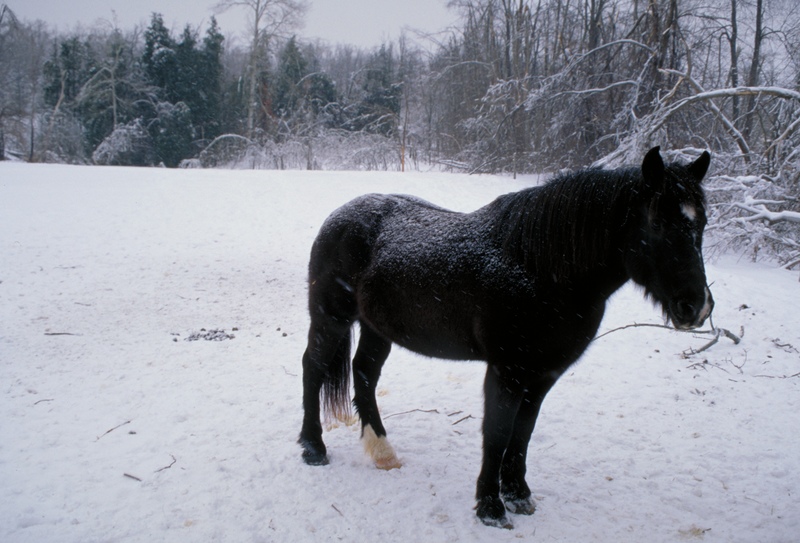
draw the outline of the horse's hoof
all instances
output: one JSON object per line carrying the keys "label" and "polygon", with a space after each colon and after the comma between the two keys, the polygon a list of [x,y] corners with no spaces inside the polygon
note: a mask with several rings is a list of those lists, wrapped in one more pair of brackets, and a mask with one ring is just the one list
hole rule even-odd
{"label": "horse's hoof", "polygon": [[316,466],[322,466],[330,463],[325,450],[320,450],[307,444],[303,444],[303,448],[302,457],[304,462],[309,465]]}
{"label": "horse's hoof", "polygon": [[495,528],[500,528],[509,530],[513,529],[513,525],[506,515],[503,515],[500,519],[484,518],[479,518],[484,525]]}
{"label": "horse's hoof", "polygon": [[402,464],[399,460],[393,448],[386,438],[386,436],[377,436],[371,426],[368,423],[363,429],[362,442],[366,452],[372,459],[377,468],[385,471],[401,468]]}
{"label": "horse's hoof", "polygon": [[508,511],[514,514],[523,515],[533,515],[536,509],[536,505],[532,498],[528,497],[529,498],[506,498],[504,501],[505,506]]}
{"label": "horse's hoof", "polygon": [[304,461],[307,465],[316,466],[323,466],[329,464],[329,460],[326,454],[319,454],[309,453],[306,451],[304,451],[302,457]]}
{"label": "horse's hoof", "polygon": [[506,515],[503,503],[499,498],[482,498],[478,503],[476,510],[476,514],[483,524],[487,526],[508,529],[512,529],[513,525]]}
{"label": "horse's hoof", "polygon": [[402,467],[402,463],[394,455],[392,457],[376,459],[374,461],[376,468],[387,471],[394,469],[398,469]]}

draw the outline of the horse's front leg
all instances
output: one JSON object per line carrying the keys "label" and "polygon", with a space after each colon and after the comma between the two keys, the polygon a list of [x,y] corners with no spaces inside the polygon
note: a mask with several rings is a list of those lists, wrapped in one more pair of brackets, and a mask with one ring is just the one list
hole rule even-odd
{"label": "horse's front leg", "polygon": [[486,374],[484,386],[485,408],[483,427],[483,456],[481,472],[478,478],[476,496],[477,501],[476,514],[485,525],[511,529],[513,526],[506,516],[504,504],[500,496],[500,474],[504,456],[511,440],[514,428],[515,419],[523,398],[524,392],[521,375],[515,375],[514,367],[521,373],[519,366],[503,366],[490,363]]}
{"label": "horse's front leg", "polygon": [[525,391],[516,416],[512,436],[503,458],[500,477],[501,481],[501,494],[506,508],[511,512],[517,514],[532,515],[535,510],[535,506],[530,489],[525,480],[527,452],[529,443],[541,405],[545,396],[555,381],[548,380],[544,382],[531,383]]}

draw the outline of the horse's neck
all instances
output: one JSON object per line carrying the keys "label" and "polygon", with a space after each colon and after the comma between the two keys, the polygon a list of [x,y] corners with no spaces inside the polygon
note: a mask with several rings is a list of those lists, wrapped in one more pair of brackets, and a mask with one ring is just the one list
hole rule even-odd
{"label": "horse's neck", "polygon": [[503,210],[497,214],[498,219],[507,223],[497,231],[502,232],[504,249],[507,255],[524,266],[529,274],[537,280],[578,287],[582,286],[611,294],[628,280],[623,262],[626,203],[619,202],[617,197],[612,198],[607,195],[626,194],[613,180],[608,180],[608,186],[565,187],[548,186],[508,196],[508,201],[499,203],[498,207]]}

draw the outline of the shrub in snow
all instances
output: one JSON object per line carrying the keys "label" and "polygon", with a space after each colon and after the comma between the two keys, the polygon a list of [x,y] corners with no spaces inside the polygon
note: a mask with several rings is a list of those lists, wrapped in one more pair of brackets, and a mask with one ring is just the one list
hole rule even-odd
{"label": "shrub in snow", "polygon": [[101,143],[95,150],[92,156],[94,163],[100,165],[121,165],[144,166],[152,165],[154,161],[152,142],[150,136],[145,128],[141,119],[136,119],[128,123],[119,126],[107,137]]}
{"label": "shrub in snow", "polygon": [[765,175],[744,175],[736,176],[720,175],[710,179],[707,189],[710,204],[709,231],[712,251],[721,252],[731,251],[747,255],[753,260],[764,259],[772,260],[788,267],[800,265],[800,202],[793,192],[791,187]]}
{"label": "shrub in snow", "polygon": [[278,142],[270,140],[260,143],[235,134],[228,134],[218,137],[200,153],[199,159],[202,167],[248,168],[261,169],[354,170],[376,171],[400,170],[399,145],[397,141],[378,134],[337,130],[324,130],[313,136],[302,136],[288,135]]}

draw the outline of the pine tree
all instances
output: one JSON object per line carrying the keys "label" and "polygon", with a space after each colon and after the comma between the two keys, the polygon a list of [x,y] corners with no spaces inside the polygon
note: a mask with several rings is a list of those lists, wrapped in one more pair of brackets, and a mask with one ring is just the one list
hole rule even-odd
{"label": "pine tree", "polygon": [[75,102],[83,85],[91,76],[96,67],[91,56],[90,46],[76,35],[59,43],[54,43],[52,56],[44,65],[44,100],[46,105],[55,107],[59,104],[68,107]]}
{"label": "pine tree", "polygon": [[164,98],[169,99],[170,95],[175,92],[175,79],[178,68],[178,62],[176,50],[176,44],[169,31],[164,24],[162,15],[153,12],[150,25],[145,32],[145,45],[142,60],[145,73],[150,83],[164,92]]}
{"label": "pine tree", "polygon": [[293,35],[281,52],[275,78],[273,105],[273,110],[277,116],[285,119],[293,116],[298,110],[305,95],[305,91],[301,84],[308,73],[307,69],[308,63],[297,45],[296,39]]}
{"label": "pine tree", "polygon": [[148,124],[148,130],[152,139],[157,161],[170,168],[177,167],[184,158],[191,156],[194,137],[194,130],[191,118],[191,111],[182,101],[174,105],[168,102],[160,102],[157,107],[157,116]]}
{"label": "pine tree", "polygon": [[212,17],[211,22],[204,38],[198,63],[197,84],[200,90],[203,106],[201,110],[196,112],[194,116],[196,129],[199,130],[199,137],[206,140],[211,140],[221,133],[221,120],[223,101],[222,83],[223,71],[222,61],[224,36],[220,32],[216,19]]}
{"label": "pine tree", "polygon": [[355,129],[379,133],[386,136],[393,135],[397,127],[401,105],[402,85],[394,81],[395,73],[394,60],[391,46],[382,45],[378,52],[372,55],[367,67],[363,88],[364,96],[358,108],[359,115],[355,122]]}

